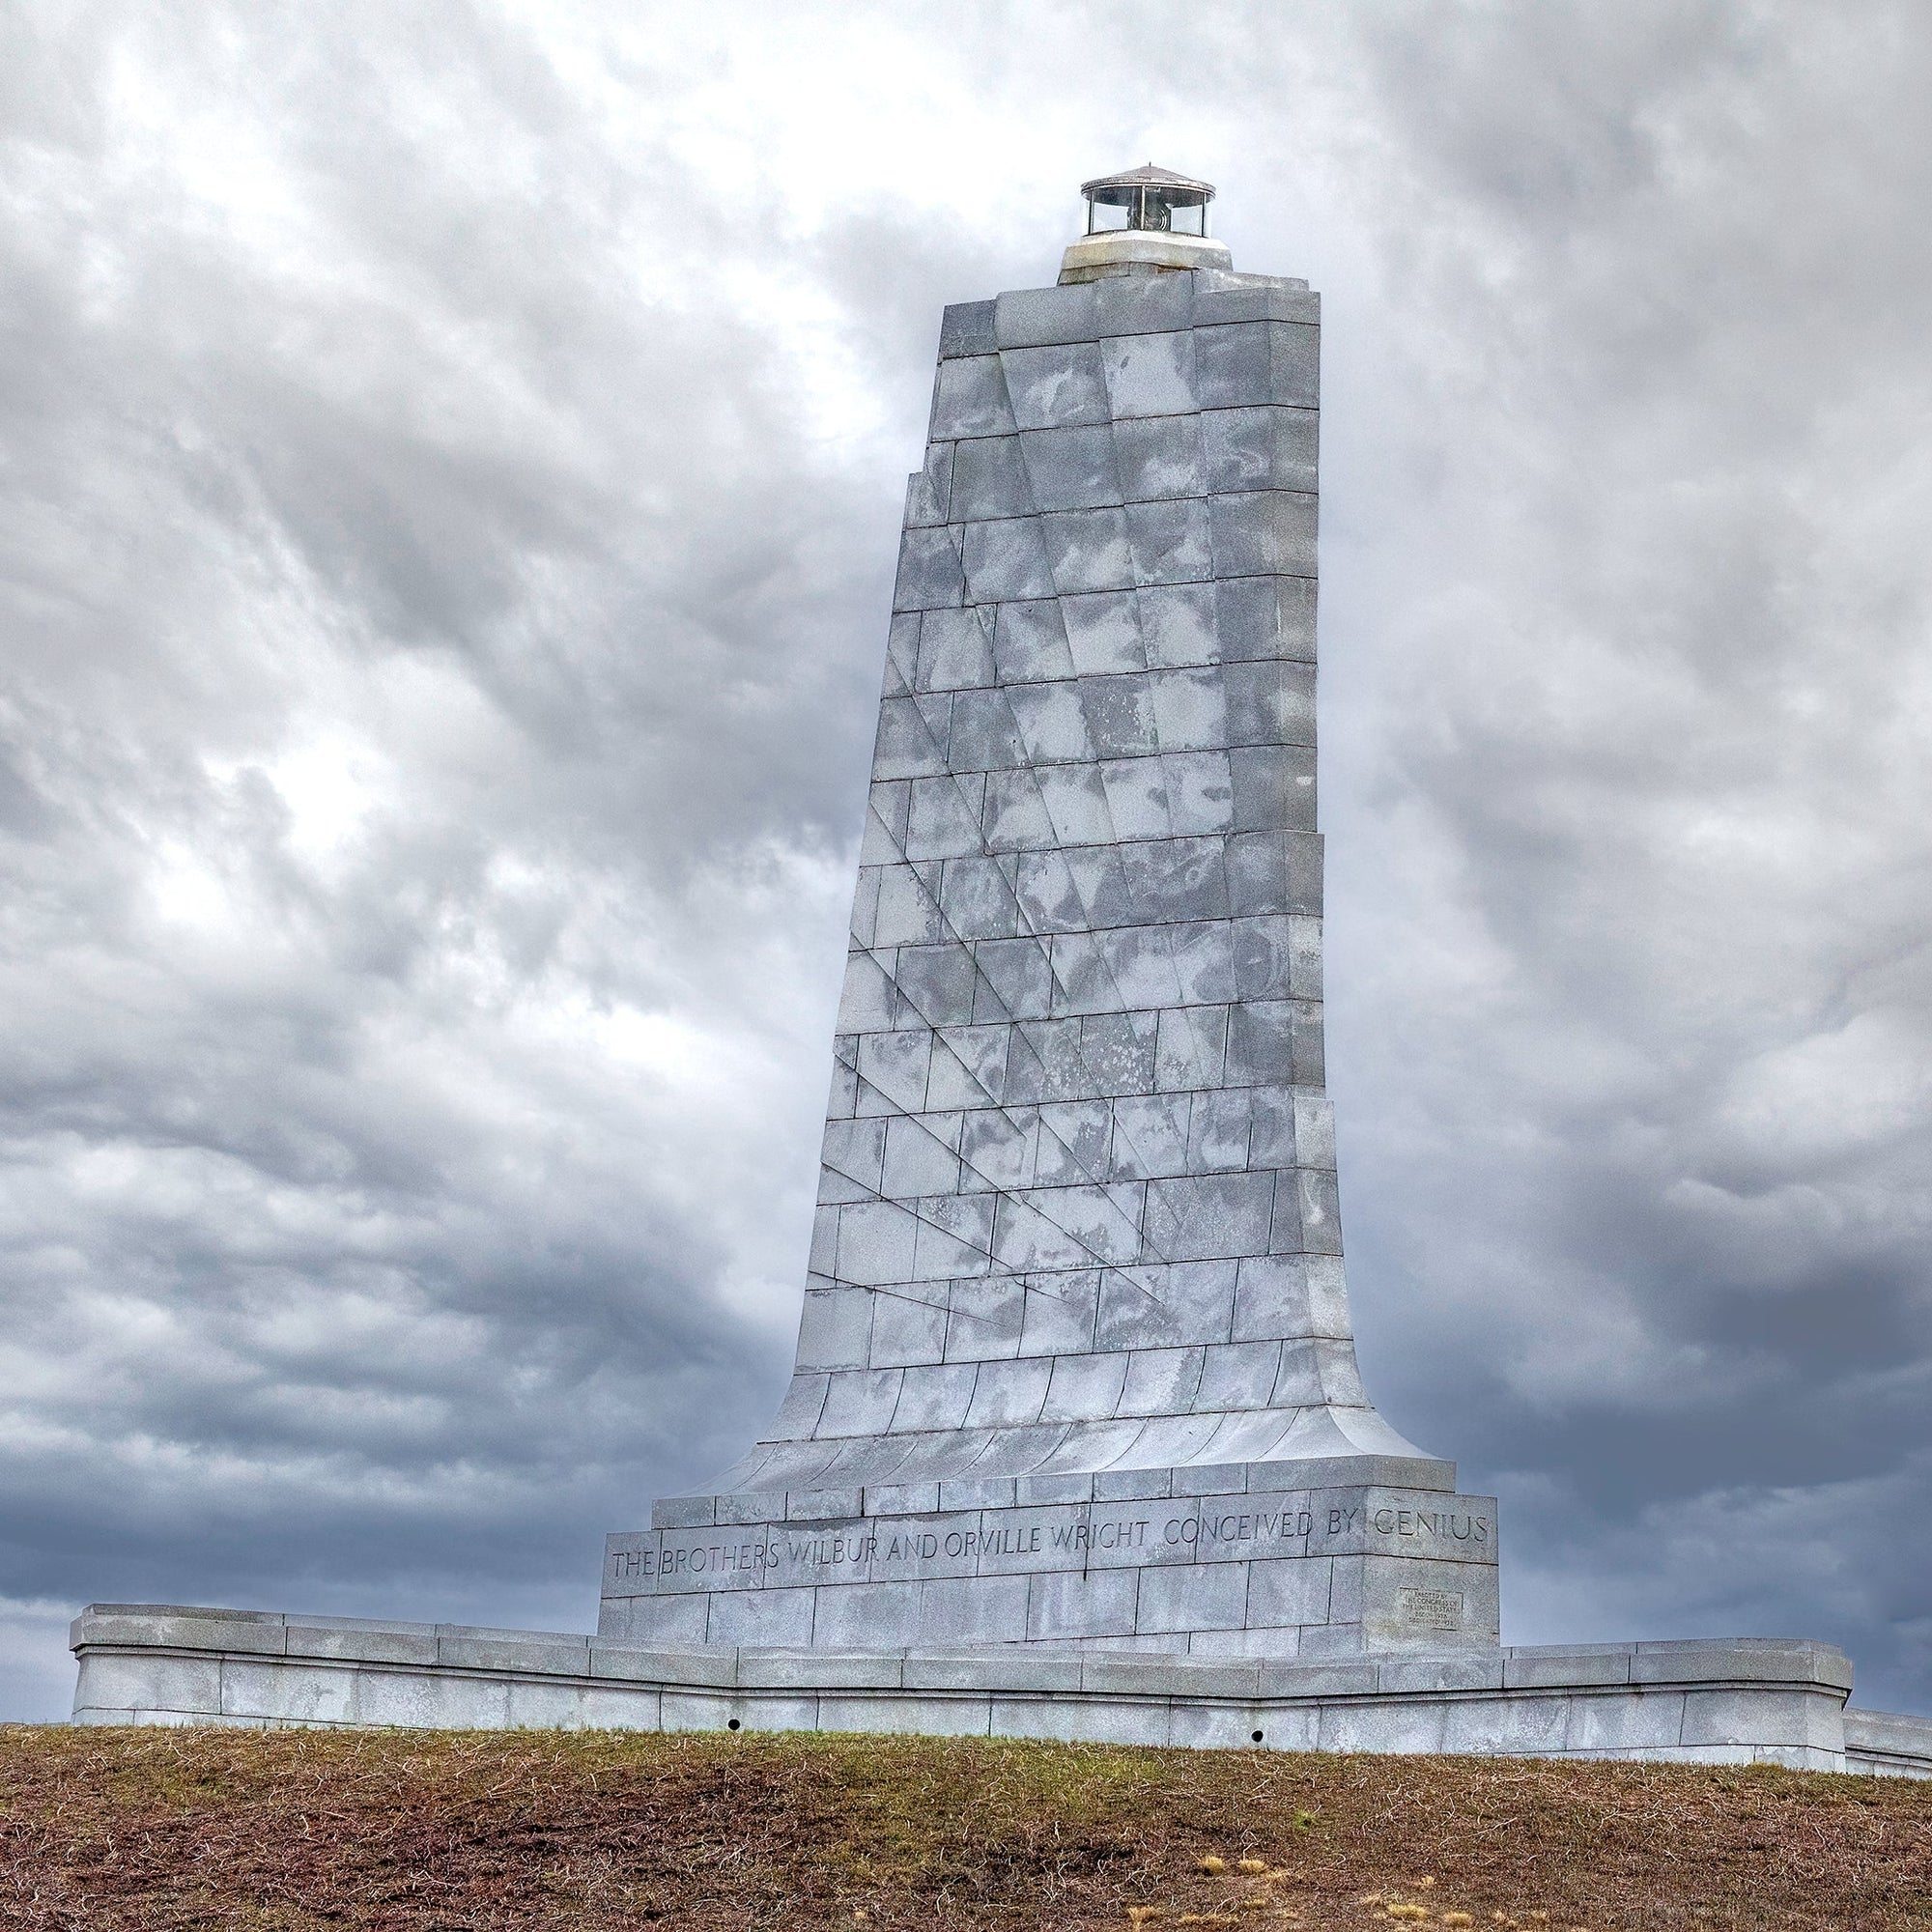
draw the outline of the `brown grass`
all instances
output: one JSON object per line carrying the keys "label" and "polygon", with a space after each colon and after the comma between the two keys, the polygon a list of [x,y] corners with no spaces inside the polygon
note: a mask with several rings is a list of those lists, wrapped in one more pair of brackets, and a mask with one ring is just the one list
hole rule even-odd
{"label": "brown grass", "polygon": [[1932,1785],[1752,1769],[1179,1751],[861,1737],[143,1731],[0,1727],[0,1924],[8,1928],[247,1928],[279,1932],[639,1927],[1473,1927],[1475,1932],[1800,1926],[1876,1932],[1932,1925]]}

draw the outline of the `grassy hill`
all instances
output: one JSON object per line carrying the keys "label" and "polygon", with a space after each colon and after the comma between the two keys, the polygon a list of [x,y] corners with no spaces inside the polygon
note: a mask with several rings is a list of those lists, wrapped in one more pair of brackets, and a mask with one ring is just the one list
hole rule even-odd
{"label": "grassy hill", "polygon": [[996,1742],[753,1735],[470,1734],[88,1730],[0,1727],[0,1924],[10,1928],[275,1928],[275,1932],[647,1927],[1030,1928],[1216,1926],[1615,1932],[1615,1928],[1932,1927],[1932,1785],[1755,1769],[1166,1751]]}

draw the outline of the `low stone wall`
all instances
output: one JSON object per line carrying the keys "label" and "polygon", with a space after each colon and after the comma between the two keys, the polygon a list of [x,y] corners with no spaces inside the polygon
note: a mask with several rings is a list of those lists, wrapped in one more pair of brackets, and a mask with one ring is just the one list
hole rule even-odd
{"label": "low stone wall", "polygon": [[1843,1714],[1846,1742],[1846,1769],[1855,1772],[1919,1777],[1932,1776],[1932,1719],[1872,1712],[1847,1708]]}
{"label": "low stone wall", "polygon": [[94,1605],[71,1629],[80,1667],[73,1720],[84,1723],[879,1731],[1012,1736],[1165,1746],[1632,1758],[1932,1775],[1932,1721],[1844,1710],[1852,1670],[1840,1651],[1819,1642],[1754,1640],[1514,1648],[1435,1657],[1388,1655],[1317,1661],[1209,1660],[1088,1651],[816,1651],[641,1648],[578,1635],[165,1606]]}

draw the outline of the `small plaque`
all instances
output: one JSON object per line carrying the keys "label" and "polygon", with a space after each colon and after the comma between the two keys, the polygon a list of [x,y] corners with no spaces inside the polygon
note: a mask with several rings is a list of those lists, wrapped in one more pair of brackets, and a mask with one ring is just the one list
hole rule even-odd
{"label": "small plaque", "polygon": [[1463,1615],[1463,1598],[1462,1593],[1448,1590],[1406,1588],[1400,1592],[1401,1620],[1412,1628],[1452,1633],[1461,1629]]}

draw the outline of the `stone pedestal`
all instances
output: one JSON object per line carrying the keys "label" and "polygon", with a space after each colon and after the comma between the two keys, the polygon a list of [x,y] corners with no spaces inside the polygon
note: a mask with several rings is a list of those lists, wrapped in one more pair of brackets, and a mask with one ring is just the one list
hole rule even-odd
{"label": "stone pedestal", "polygon": [[1207,1655],[1316,1656],[1498,1643],[1495,1502],[1454,1493],[1450,1466],[1422,1459],[1356,1458],[1356,1462],[1264,1463],[934,1485],[926,1497],[857,1495],[837,1515],[808,1492],[788,1516],[782,1496],[723,1496],[659,1505],[664,1526],[608,1539],[600,1636],[627,1642],[842,1647],[1020,1643]]}

